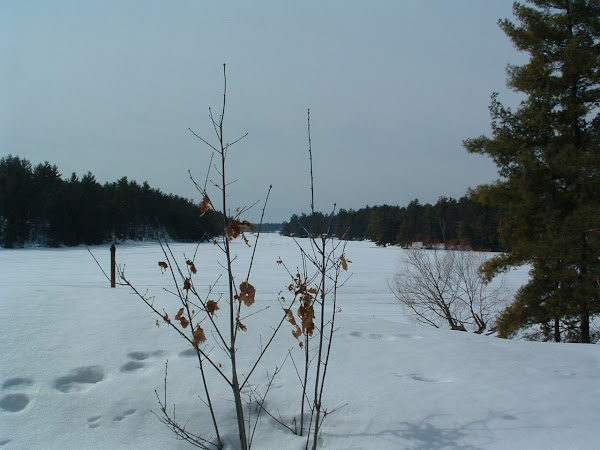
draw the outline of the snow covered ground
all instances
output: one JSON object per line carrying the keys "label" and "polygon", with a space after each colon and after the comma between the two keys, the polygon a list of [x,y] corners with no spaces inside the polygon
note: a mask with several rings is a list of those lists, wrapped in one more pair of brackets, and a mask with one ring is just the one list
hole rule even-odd
{"label": "snow covered ground", "polygon": [[[396,268],[401,248],[379,248],[368,242],[350,242],[346,251],[353,275],[341,293],[342,312],[337,318],[340,328],[335,336],[334,355],[328,374],[324,405],[330,410],[343,406],[325,419],[320,449],[444,449],[583,449],[600,448],[597,428],[600,421],[600,355],[598,346],[510,341],[465,333],[426,328],[410,324],[386,284]],[[198,398],[202,391],[195,360],[184,342],[165,326],[157,327],[151,311],[125,287],[111,289],[85,248],[0,250],[0,447],[8,449],[159,448],[189,448],[188,444],[175,439],[150,411],[158,411],[154,389],[162,392],[165,362],[169,362],[169,404],[177,403],[177,417],[193,431],[212,435],[208,414]],[[271,306],[268,310],[247,319],[248,333],[242,335],[241,366],[247,369],[254,352],[280,312],[276,294],[289,284],[288,276],[276,262],[280,257],[292,268],[299,258],[293,240],[275,235],[263,235],[252,279],[258,291],[256,307]],[[163,259],[157,244],[119,244],[116,256],[131,280],[162,303],[172,301],[161,287],[170,285],[168,276],[161,274],[156,262]],[[267,400],[269,408],[288,421],[298,413],[300,396],[298,379],[289,360],[283,367]],[[267,418],[262,418],[252,446],[258,449],[304,449],[304,439],[292,435]],[[253,381],[260,388],[290,347],[301,358],[290,328],[285,328]],[[236,434],[232,403],[225,387],[218,380],[212,384],[223,433],[231,449]],[[212,284],[220,270],[214,261],[220,256],[212,244],[202,244],[196,262],[202,280]],[[525,269],[509,274],[514,289],[527,279]],[[109,247],[93,247],[94,254],[108,267]],[[172,245],[175,255],[193,255],[194,245]],[[237,263],[244,268],[245,255]],[[247,254],[242,245],[235,250]]]}

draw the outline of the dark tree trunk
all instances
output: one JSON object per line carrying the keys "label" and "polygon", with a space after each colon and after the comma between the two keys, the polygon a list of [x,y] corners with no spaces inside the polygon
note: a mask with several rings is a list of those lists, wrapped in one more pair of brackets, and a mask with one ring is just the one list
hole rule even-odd
{"label": "dark tree trunk", "polygon": [[581,343],[590,343],[590,316],[588,311],[586,311],[581,314],[580,319],[580,325]]}

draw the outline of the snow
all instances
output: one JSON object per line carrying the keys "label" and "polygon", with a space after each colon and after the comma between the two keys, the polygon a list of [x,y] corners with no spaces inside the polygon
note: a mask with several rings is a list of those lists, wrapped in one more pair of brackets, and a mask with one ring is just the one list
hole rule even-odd
{"label": "snow", "polygon": [[[599,352],[596,345],[541,343],[514,341],[414,325],[406,317],[386,284],[396,269],[402,249],[377,247],[370,242],[350,242],[346,250],[353,274],[339,295],[342,313],[338,315],[333,357],[328,372],[324,404],[331,413],[325,420],[319,448],[330,449],[449,448],[524,449],[598,448],[597,425],[600,418]],[[38,448],[156,448],[169,449],[190,448],[189,444],[177,440],[151,411],[159,412],[155,391],[163,394],[165,363],[168,359],[169,405],[177,404],[177,417],[193,431],[212,436],[208,413],[197,396],[203,394],[196,362],[185,343],[164,325],[157,327],[155,315],[124,286],[111,289],[85,248],[0,250],[0,448]],[[298,262],[298,251],[291,239],[269,234],[262,235],[251,279],[258,290],[255,307],[272,306],[267,310],[245,319],[249,331],[241,336],[240,367],[246,371],[270,327],[281,315],[276,295],[290,283],[287,273],[276,262],[280,257],[292,269]],[[161,275],[157,262],[164,259],[156,243],[118,245],[117,256],[131,280],[174,314],[178,309],[171,296],[161,288],[169,286],[169,275]],[[289,422],[299,413],[300,386],[292,365],[286,361],[267,398],[268,408]],[[304,438],[295,436],[263,415],[252,444],[255,449],[304,449]],[[267,375],[282,364],[289,348],[299,361],[300,351],[289,327],[283,329],[252,381],[259,390],[264,388]],[[211,387],[227,448],[235,448],[236,433],[232,401],[224,383],[212,376]],[[210,243],[201,245],[196,259],[200,280],[208,286],[219,276],[218,249]],[[241,271],[250,256],[242,243],[236,243],[237,266]],[[528,279],[526,269],[509,273],[513,290]],[[172,244],[174,255],[192,256],[196,246],[188,244]],[[92,247],[93,252],[108,268],[109,246]],[[215,290],[224,289],[222,281]]]}

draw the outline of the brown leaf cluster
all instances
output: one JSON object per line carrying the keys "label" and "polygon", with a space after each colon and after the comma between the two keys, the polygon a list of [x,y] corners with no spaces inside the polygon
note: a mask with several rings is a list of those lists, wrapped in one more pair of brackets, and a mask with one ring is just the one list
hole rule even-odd
{"label": "brown leaf cluster", "polygon": [[302,298],[302,303],[298,310],[298,315],[301,319],[302,323],[302,329],[305,334],[312,336],[314,331],[315,327],[314,321],[315,315],[313,304],[313,297],[309,294],[305,294]]}
{"label": "brown leaf cluster", "polygon": [[257,227],[253,224],[246,220],[240,221],[233,219],[230,224],[226,228],[226,234],[229,240],[232,240],[242,236],[244,240],[248,243],[247,239],[245,238],[244,233],[247,231],[253,232],[257,230]]}
{"label": "brown leaf cluster", "polygon": [[201,213],[200,217],[202,217],[206,212],[210,210],[210,200],[207,194],[205,194],[201,205]]}
{"label": "brown leaf cluster", "polygon": [[168,265],[167,262],[161,261],[160,261],[159,260],[158,265],[161,269],[162,274],[163,273],[168,269]]}
{"label": "brown leaf cluster", "polygon": [[197,274],[197,269],[193,261],[189,260],[186,260],[186,264],[190,267],[190,269],[193,274]]}
{"label": "brown leaf cluster", "polygon": [[216,311],[220,309],[217,302],[213,300],[209,300],[206,304],[206,311],[213,316],[215,315]]}
{"label": "brown leaf cluster", "polygon": [[238,300],[243,301],[247,307],[252,305],[255,301],[255,297],[256,291],[255,287],[247,282],[245,281],[240,284],[240,294],[237,296]]}
{"label": "brown leaf cluster", "polygon": [[205,342],[207,339],[205,335],[205,333],[201,326],[198,324],[193,332],[194,340],[194,345],[196,348],[200,345],[198,344]]}
{"label": "brown leaf cluster", "polygon": [[292,310],[290,309],[284,309],[287,315],[288,319],[288,321],[296,328],[292,331],[292,335],[297,339],[299,339],[302,334],[302,330],[301,329],[298,325],[296,321]]}
{"label": "brown leaf cluster", "polygon": [[182,327],[186,329],[189,324],[189,320],[185,317],[184,312],[184,308],[181,308],[178,312],[176,316],[175,315],[175,320],[179,320],[181,324]]}

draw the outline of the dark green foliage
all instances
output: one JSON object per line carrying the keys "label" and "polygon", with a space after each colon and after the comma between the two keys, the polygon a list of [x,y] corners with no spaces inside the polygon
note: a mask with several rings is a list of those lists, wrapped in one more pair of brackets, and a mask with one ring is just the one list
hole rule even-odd
{"label": "dark green foliage", "polygon": [[468,151],[490,156],[498,166],[502,181],[477,189],[480,201],[500,207],[503,212],[499,229],[501,242],[510,247],[513,253],[493,259],[486,267],[488,278],[515,265],[527,263],[532,265],[531,282],[520,290],[514,303],[500,320],[500,332],[506,335],[533,324],[539,324],[558,340],[561,327],[575,319],[579,321],[578,339],[582,342],[590,342],[590,317],[600,312],[600,140],[600,2],[596,0],[531,0],[532,7],[515,3],[514,12],[519,23],[514,24],[507,20],[500,21],[501,27],[519,50],[529,53],[530,59],[524,66],[508,66],[508,85],[527,97],[515,112],[503,106],[494,94],[490,108],[492,118],[493,138],[481,137],[464,141]]}
{"label": "dark green foliage", "polygon": [[319,212],[315,212],[314,223],[314,232],[313,229],[313,219],[312,215],[307,215],[303,213],[299,216],[295,214],[291,217],[289,222],[283,222],[281,230],[281,234],[287,236],[294,236],[303,238],[323,233],[323,230],[329,230],[333,231],[334,229],[331,215],[326,215]]}
{"label": "dark green foliage", "polygon": [[5,247],[23,246],[27,242],[34,242],[46,246],[90,244],[97,244],[109,241],[115,238],[137,240],[153,238],[156,231],[166,234],[172,239],[184,241],[205,239],[218,235],[221,231],[216,217],[211,211],[201,217],[200,206],[184,198],[165,194],[145,183],[141,185],[124,177],[113,183],[99,184],[90,171],[80,179],[73,173],[69,179],[63,179],[57,167],[46,162],[33,168],[29,161],[10,155],[0,160],[0,243]]}
{"label": "dark green foliage", "polygon": [[29,238],[29,224],[32,218],[33,205],[30,200],[33,196],[34,189],[33,180],[33,170],[29,161],[16,157],[9,156],[8,158],[2,158],[0,166],[0,203],[1,229],[5,246],[21,245]]}
{"label": "dark green foliage", "polygon": [[[498,220],[497,209],[491,206],[485,206],[467,197],[457,200],[441,196],[436,205],[422,204],[417,200],[411,201],[407,207],[392,206],[387,205],[363,208],[355,211],[342,209],[332,217],[316,212],[317,222],[327,224],[331,221],[331,229],[337,238],[349,240],[371,240],[379,245],[405,245],[418,241],[426,244],[444,244],[448,246],[470,246],[480,249],[500,250],[497,229]],[[311,225],[311,217],[305,214],[293,215],[289,222],[284,222],[281,233],[288,236],[292,234],[299,237],[306,237]]]}

